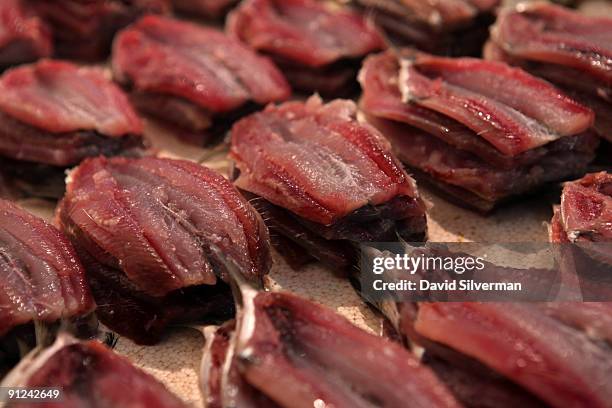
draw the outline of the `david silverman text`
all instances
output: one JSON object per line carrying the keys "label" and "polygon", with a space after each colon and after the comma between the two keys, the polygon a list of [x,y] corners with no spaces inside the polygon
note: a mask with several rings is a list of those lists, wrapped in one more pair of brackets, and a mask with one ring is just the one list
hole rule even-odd
{"label": "david silverman text", "polygon": [[385,282],[381,280],[376,280],[372,283],[375,291],[407,291],[422,290],[445,291],[522,291],[522,286],[520,282],[480,282],[468,279],[439,282],[432,282],[422,279],[417,282],[408,280],[402,280],[394,282]]}

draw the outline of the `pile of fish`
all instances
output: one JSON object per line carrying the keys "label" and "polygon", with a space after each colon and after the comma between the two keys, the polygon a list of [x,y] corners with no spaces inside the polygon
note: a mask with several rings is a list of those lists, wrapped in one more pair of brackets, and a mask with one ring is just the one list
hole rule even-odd
{"label": "pile of fish", "polygon": [[606,172],[588,174],[581,179],[564,184],[560,206],[555,207],[550,229],[551,240],[554,244],[563,279],[574,291],[576,300],[593,301],[609,301],[612,296],[612,278],[611,274],[612,264],[612,175]]}
{"label": "pile of fish", "polygon": [[491,37],[484,51],[486,59],[506,61],[522,67],[533,74],[549,80],[568,92],[572,96],[594,110],[596,114],[594,128],[600,136],[612,142],[612,18],[587,16],[563,7],[542,3],[528,5],[523,4],[515,9],[508,9],[501,12],[491,32]]}
{"label": "pile of fish", "polygon": [[[610,347],[612,328],[612,311],[610,303],[563,302],[555,303],[512,303],[445,302],[439,303],[420,303],[414,309],[402,304],[404,311],[396,322],[402,334],[415,344],[425,348],[425,359],[435,362],[433,366],[457,397],[468,406],[495,407],[527,406],[582,407],[609,407],[611,399],[609,380],[612,370]],[[486,387],[484,395],[479,392]]]}
{"label": "pile of fish", "polygon": [[113,46],[112,67],[116,80],[130,90],[132,100],[141,112],[158,118],[190,134],[198,135],[200,144],[208,143],[215,129],[226,129],[230,121],[260,105],[287,99],[290,95],[290,89],[283,75],[270,60],[257,54],[248,47],[217,30],[165,17],[147,16],[118,34]]}
{"label": "pile of fish", "polygon": [[368,57],[359,76],[363,92],[360,104],[370,123],[377,127],[391,142],[400,159],[418,174],[456,202],[485,212],[491,210],[500,202],[535,189],[545,184],[584,174],[589,163],[594,159],[599,140],[589,129],[595,119],[592,111],[545,81],[504,63],[471,58],[449,58],[432,56],[410,49],[391,51]]}
{"label": "pile of fish", "polygon": [[362,16],[346,8],[332,7],[324,2],[313,0],[245,0],[228,17],[227,30],[231,35],[245,42],[255,49],[273,58],[287,76],[294,89],[309,93],[316,92],[327,95],[336,96],[349,92],[355,88],[355,78],[360,60],[369,53],[384,48],[383,41],[376,29]]}
{"label": "pile of fish", "polygon": [[612,242],[612,175],[606,172],[587,174],[582,179],[565,184],[561,199],[561,204],[556,208],[551,225],[551,241],[560,243],[567,242]]}
{"label": "pile of fish", "polygon": [[177,321],[224,319],[233,314],[233,303],[227,282],[229,278],[224,266],[228,260],[236,264],[244,278],[257,284],[270,268],[269,240],[267,230],[258,214],[223,176],[198,164],[180,160],[152,158],[100,158],[86,160],[70,173],[67,191],[57,210],[57,221],[74,245],[86,269],[89,282],[98,306],[97,315],[104,324],[118,333],[145,345],[157,342],[168,324]]}
{"label": "pile of fish", "polygon": [[[609,407],[612,396],[608,381],[612,371],[610,348],[612,341],[612,305],[610,292],[603,293],[605,302],[590,301],[587,296],[600,295],[582,276],[580,282],[585,301],[529,302],[426,302],[392,301],[373,302],[387,318],[393,330],[410,348],[422,351],[422,362],[432,369],[462,403],[470,407],[570,407]],[[610,254],[612,215],[612,178],[608,173],[599,172],[565,184],[560,207],[556,208],[551,228],[551,241],[558,257],[560,275],[570,272],[575,276],[592,274],[601,264],[605,265],[608,277],[612,263]],[[486,262],[486,269],[480,272],[488,277],[498,273],[493,265]],[[506,271],[500,278],[510,277]],[[553,284],[554,279],[548,279],[547,284]],[[606,286],[610,287],[609,277]]]}
{"label": "pile of fish", "polygon": [[171,393],[157,380],[150,375],[135,367],[125,358],[114,353],[104,345],[94,340],[80,341],[62,333],[50,348],[35,349],[21,361],[19,365],[5,377],[0,386],[13,390],[42,390],[45,396],[44,400],[14,398],[2,403],[5,408],[34,408],[38,407],[55,408],[106,407],[121,408],[145,407],[150,408],[185,408],[189,407],[181,399]]}
{"label": "pile of fish", "polygon": [[6,71],[0,78],[0,155],[2,159],[0,171],[7,174],[18,188],[36,196],[60,197],[63,192],[64,180],[64,170],[79,163],[84,158],[103,154],[108,156],[133,153],[144,147],[142,136],[142,123],[123,92],[117,85],[107,79],[102,70],[94,67],[80,67],[69,62],[50,60],[42,60],[34,64],[20,66]]}
{"label": "pile of fish", "polygon": [[48,326],[63,321],[64,329],[73,324],[76,330],[79,318],[84,318],[94,310],[95,305],[86,280],[85,273],[73,247],[64,235],[53,226],[8,201],[0,199],[0,278],[2,282],[0,289],[0,375],[19,354],[19,343],[33,346],[37,340],[45,341],[33,326],[34,321]]}
{"label": "pile of fish", "polygon": [[3,0],[0,4],[0,69],[16,64],[30,62],[43,57],[47,57],[52,54],[53,48],[50,30],[44,21],[30,8],[24,7],[24,0]]}
{"label": "pile of fish", "polygon": [[169,0],[21,0],[27,1],[30,7],[34,10],[50,25],[57,55],[63,58],[72,58],[95,61],[105,58],[108,54],[113,37],[118,30],[134,21],[141,15],[152,13],[168,13],[170,9]]}
{"label": "pile of fish", "polygon": [[494,20],[494,12],[501,0],[440,0],[434,1],[412,0],[352,0],[357,5],[381,27],[394,42],[405,45],[410,45],[426,51],[450,55],[480,55],[481,47],[488,37],[488,27]]}
{"label": "pile of fish", "polygon": [[352,101],[338,99],[325,104],[316,95],[304,102],[290,102],[277,106],[270,106],[237,122],[231,130],[231,155],[236,167],[235,186],[255,196],[250,202],[259,210],[276,239],[276,243],[294,264],[308,259],[298,254],[304,253],[339,270],[345,269],[353,264],[354,244],[365,241],[395,241],[400,237],[410,242],[424,240],[426,232],[425,206],[419,196],[416,185],[391,152],[389,144],[377,130],[370,126],[356,121],[356,106]]}
{"label": "pile of fish", "polygon": [[430,370],[419,362],[415,356],[394,342],[361,330],[331,310],[290,293],[247,292],[242,297],[242,308],[235,323],[231,322],[215,330],[209,330],[202,368],[201,384],[206,406],[210,408],[227,407],[279,407],[294,408],[329,407],[405,407],[408,400],[411,407],[460,407],[459,403]]}
{"label": "pile of fish", "polygon": [[[590,17],[547,3],[499,9],[497,0],[0,0],[0,196],[62,198],[58,203],[53,226],[11,202],[0,199],[0,400],[9,387],[57,389],[59,401],[0,401],[1,407],[186,407],[183,401],[96,339],[103,336],[97,322],[143,346],[161,342],[171,325],[202,326],[206,338],[200,383],[206,407],[335,407],[569,407],[612,408],[612,277],[612,175],[599,167],[610,168],[610,155],[599,147],[601,139],[612,141],[612,18]],[[439,245],[427,246],[427,208],[410,174],[461,204],[486,213],[502,202],[568,179],[549,227],[555,265],[521,270],[487,261],[473,279],[539,281],[537,290],[575,289],[570,300],[526,302],[523,292],[510,302],[466,302],[465,295],[384,300],[369,298],[361,284],[361,295],[385,317],[385,331],[378,336],[358,328],[332,310],[293,293],[264,290],[273,263],[272,245],[294,269],[317,260],[344,278],[363,278],[361,243],[393,243],[421,253],[457,257]],[[204,147],[227,136],[232,167],[228,178],[199,163],[159,157],[146,140],[143,115],[155,120],[176,136]],[[429,272],[433,280],[450,276],[445,268],[414,271],[413,280]],[[101,62],[95,66],[80,66],[54,57]],[[343,97],[353,96],[361,84],[359,104]],[[315,95],[292,100],[292,91]],[[227,14],[225,32],[217,27]]]}
{"label": "pile of fish", "polygon": [[93,310],[94,304],[85,279],[85,273],[73,247],[64,235],[53,226],[6,200],[0,200],[0,268],[3,283],[1,293],[3,307],[0,310],[0,335],[4,335],[15,327],[35,320],[54,322],[60,319],[83,315]]}

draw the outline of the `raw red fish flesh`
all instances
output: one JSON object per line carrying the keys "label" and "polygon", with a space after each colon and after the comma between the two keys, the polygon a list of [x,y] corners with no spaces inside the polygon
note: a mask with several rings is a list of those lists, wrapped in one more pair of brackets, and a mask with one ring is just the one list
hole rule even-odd
{"label": "raw red fish flesh", "polygon": [[384,29],[389,37],[395,42],[402,45],[411,45],[430,52],[454,55],[479,55],[481,47],[488,37],[488,26],[494,21],[493,14],[500,1],[496,0],[447,0],[433,1],[411,0],[355,0],[355,3],[361,7],[366,15],[371,16],[376,23]]}
{"label": "raw red fish flesh", "polygon": [[174,9],[180,12],[192,15],[194,14],[205,18],[216,19],[224,16],[224,15],[238,0],[172,0],[172,4]]}
{"label": "raw red fish flesh", "polygon": [[[491,408],[512,408],[517,406],[527,408],[540,408],[546,406],[542,401],[516,384],[475,360],[445,348],[442,353],[445,359],[427,350],[422,357],[423,363],[432,370],[464,406],[468,407]],[[443,345],[436,348],[442,349]]]}
{"label": "raw red fish flesh", "polygon": [[417,340],[425,340],[425,344],[442,345],[476,360],[528,390],[547,404],[556,407],[609,407],[612,396],[608,385],[612,369],[609,344],[611,340],[610,304],[602,303],[451,303],[419,303],[414,328]]}
{"label": "raw red fish flesh", "polygon": [[58,209],[57,220],[75,245],[85,265],[99,307],[98,314],[103,322],[120,333],[142,342],[155,342],[166,324],[174,318],[189,319],[231,312],[227,273],[223,264],[229,261],[236,264],[245,279],[258,283],[270,266],[269,240],[266,228],[258,214],[224,177],[205,167],[188,161],[152,158],[131,159],[125,158],[98,158],[86,160],[70,174],[67,192]]}
{"label": "raw red fish flesh", "polygon": [[118,30],[126,26],[144,14],[155,13],[167,14],[170,10],[170,0],[27,0],[29,6],[36,10],[52,28],[57,57],[72,58],[91,61],[101,60],[108,55],[113,37]]}
{"label": "raw red fish flesh", "polygon": [[24,0],[3,0],[0,4],[0,68],[27,62],[33,61],[39,58],[51,56],[53,48],[50,30],[43,20],[24,4]]}
{"label": "raw red fish flesh", "polygon": [[133,111],[121,90],[106,79],[101,71],[87,68],[79,68],[71,63],[47,60],[35,64],[10,70],[3,75],[0,82],[0,109],[6,114],[26,124],[55,133],[73,132],[80,130],[91,130],[108,136],[117,137],[127,134],[139,134],[142,129],[141,122]]}
{"label": "raw red fish flesh", "polygon": [[315,95],[305,102],[290,102],[277,106],[269,106],[263,111],[244,118],[233,126],[231,133],[231,156],[239,173],[235,182],[239,188],[260,197],[251,201],[262,210],[272,229],[299,245],[310,247],[307,251],[316,254],[321,245],[338,245],[347,240],[352,242],[396,240],[398,234],[408,240],[423,240],[426,230],[424,207],[414,182],[391,153],[389,144],[375,128],[355,121],[356,107],[352,101],[336,100],[325,104]]}
{"label": "raw red fish flesh", "polygon": [[561,198],[561,204],[555,212],[555,221],[560,223],[560,227],[563,233],[558,240],[562,242],[566,241],[573,242],[587,241],[600,242],[612,242],[612,175],[606,172],[588,174],[579,180],[565,184]]}
{"label": "raw red fish flesh", "polygon": [[612,175],[606,172],[590,173],[578,180],[566,183],[562,192],[560,205],[555,207],[550,229],[551,241],[556,244],[558,262],[568,281],[579,283],[583,299],[593,301],[599,300],[608,301],[612,295],[610,289],[610,270],[612,266]]}
{"label": "raw red fish flesh", "polygon": [[120,88],[106,78],[102,70],[96,68],[80,67],[67,62],[51,60],[42,60],[34,64],[22,66],[6,71],[0,78],[0,154],[3,158],[2,171],[17,179],[30,181],[36,185],[52,184],[50,180],[59,179],[59,185],[63,185],[63,172],[66,167],[75,165],[85,158],[102,154],[107,155],[127,154],[143,148],[142,124],[126,96]]}
{"label": "raw red fish flesh", "polygon": [[331,7],[327,4],[313,0],[248,0],[241,3],[228,17],[227,26],[228,33],[273,58],[284,71],[294,88],[307,92],[317,91],[328,95],[337,96],[339,92],[345,91],[354,80],[356,74],[358,61],[370,52],[381,49],[384,45],[381,37],[371,24],[363,17],[353,11],[337,6]]}
{"label": "raw red fish flesh", "polygon": [[[473,279],[493,282],[524,281],[522,292],[502,294],[503,301],[485,301],[490,293],[480,292],[424,290],[421,297],[413,292],[396,292],[394,299],[366,292],[360,293],[385,316],[394,332],[410,348],[424,352],[423,362],[434,370],[462,403],[471,407],[492,408],[522,406],[529,407],[553,406],[558,407],[610,407],[608,380],[612,365],[609,346],[612,339],[612,303],[568,302],[558,291],[559,272],[556,267],[551,270],[497,265],[488,259],[480,271],[459,276],[453,271],[444,271],[436,267],[422,267],[417,271],[396,270],[377,277],[391,284],[404,279],[446,282],[453,280]],[[406,252],[412,257],[425,256],[432,260],[466,255],[446,250],[442,243],[425,247],[416,247]],[[545,272],[541,291],[532,292],[539,280],[533,276]],[[529,301],[518,302],[528,291],[536,295]],[[463,297],[484,299],[478,302],[456,301]],[[364,278],[363,272],[354,272],[360,280]],[[380,252],[372,248],[372,256],[380,256]],[[440,302],[422,301],[428,299],[445,299]],[[547,303],[542,299],[557,299]]]}
{"label": "raw red fish flesh", "polygon": [[14,328],[35,321],[51,323],[63,319],[82,316],[92,311],[95,306],[85,278],[85,272],[72,245],[62,233],[48,223],[6,200],[0,200],[0,272],[2,284],[0,291],[0,338]]}
{"label": "raw red fish flesh", "polygon": [[547,79],[572,93],[577,98],[593,108],[597,115],[595,128],[602,137],[612,140],[612,126],[609,120],[612,110],[612,19],[605,17],[597,17],[587,16],[560,6],[538,3],[505,10],[501,12],[492,30],[491,39],[485,48],[485,58],[490,59],[503,60],[523,67],[534,74]]}
{"label": "raw red fish flesh", "polygon": [[225,325],[210,337],[203,366],[202,381],[207,406],[302,407],[333,406],[338,408],[351,407],[403,407],[408,400],[413,407],[456,407],[460,406],[440,381],[409,352],[396,343],[361,330],[331,310],[292,294],[264,292],[247,294],[243,293],[243,308],[234,327]]}
{"label": "raw red fish flesh", "polygon": [[269,102],[287,99],[290,95],[290,89],[281,73],[269,59],[258,55],[246,46],[215,29],[157,16],[147,16],[120,33],[115,40],[112,63],[116,79],[131,89],[134,102],[145,113],[158,117],[179,127],[194,132],[202,132],[210,128],[215,120],[221,122],[239,114],[251,105],[264,105]]}
{"label": "raw red fish flesh", "polygon": [[548,83],[521,70],[502,63],[470,58],[448,58],[431,56],[410,50],[402,50],[399,55],[389,52],[369,57],[365,62],[360,75],[360,81],[364,92],[360,103],[371,124],[377,127],[391,142],[400,159],[426,177],[447,194],[462,203],[483,211],[489,211],[500,201],[512,196],[532,190],[546,183],[581,174],[592,159],[598,143],[596,137],[587,131],[593,121],[593,112]]}
{"label": "raw red fish flesh", "polygon": [[280,406],[245,381],[241,376],[238,367],[238,359],[233,358],[235,339],[235,320],[230,320],[220,326],[208,326],[203,329],[206,340],[201,366],[200,386],[206,408],[222,408],[230,406],[246,407],[276,408]]}
{"label": "raw red fish flesh", "polygon": [[[586,130],[593,120],[591,111],[568,97],[545,81],[534,77],[520,69],[511,67],[505,64],[469,58],[455,59],[430,56],[417,56],[413,63],[406,63],[406,69],[401,71],[400,86],[404,98],[458,120],[474,131],[482,133],[482,137],[492,144],[500,151],[508,155],[515,155],[555,140],[563,136],[573,135]],[[447,110],[442,106],[447,98],[454,101],[465,101],[465,110],[458,110],[453,106]],[[483,111],[484,115],[495,119],[476,123],[469,114],[473,110]],[[491,126],[490,132],[484,132],[483,126]],[[438,84],[432,84],[432,77],[438,78]]]}
{"label": "raw red fish flesh", "polygon": [[39,407],[52,408],[105,407],[126,408],[137,407],[160,408],[187,408],[187,404],[167,390],[165,386],[152,376],[137,368],[126,358],[115,353],[101,343],[94,340],[81,342],[63,334],[50,348],[37,349],[25,357],[22,361],[3,381],[1,386],[5,387],[30,389],[47,388],[59,389],[61,394],[57,400],[49,398],[44,401],[32,401],[22,400],[18,402],[11,401],[6,403],[5,407]]}

